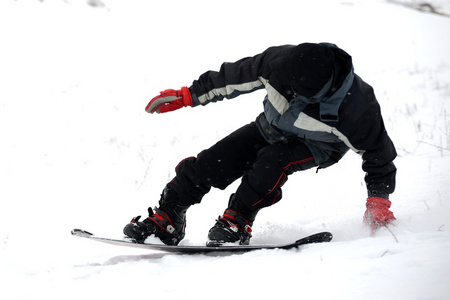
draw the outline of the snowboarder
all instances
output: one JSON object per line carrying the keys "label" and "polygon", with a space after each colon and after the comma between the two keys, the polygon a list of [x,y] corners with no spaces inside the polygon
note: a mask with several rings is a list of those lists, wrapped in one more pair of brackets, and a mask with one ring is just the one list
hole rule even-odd
{"label": "snowboarder", "polygon": [[230,243],[248,244],[251,237],[252,225],[259,210],[274,204],[282,199],[282,187],[292,173],[316,167],[322,169],[337,163],[350,148],[362,157],[368,196],[363,220],[374,230],[396,219],[390,209],[389,195],[394,192],[396,171],[393,161],[396,156],[396,150],[385,129],[379,106],[372,88],[354,73],[351,56],[334,44],[326,43],[304,43],[297,45],[287,45],[271,47],[259,54],[241,59],[233,63],[223,63],[219,71],[209,71],[201,75],[189,88],[183,87],[179,90],[165,90],[151,100],[145,109],[149,113],[165,113],[189,106],[194,107],[232,98],[264,88],[267,93],[263,101],[264,111],[252,122],[240,128],[196,156],[184,159],[175,167],[176,175],[164,188],[156,210],[149,209],[149,217],[142,221],[137,217],[123,229],[126,235],[141,242],[153,234],[167,245],[177,245],[185,236],[186,212],[190,206],[201,202],[202,198],[212,187],[224,189],[237,179],[242,178],[239,186],[229,199],[228,206],[209,232],[207,245],[213,246]]}

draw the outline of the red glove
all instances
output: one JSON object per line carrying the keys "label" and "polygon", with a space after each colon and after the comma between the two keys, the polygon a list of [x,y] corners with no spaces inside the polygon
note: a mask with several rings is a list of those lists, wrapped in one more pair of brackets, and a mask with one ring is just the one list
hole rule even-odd
{"label": "red glove", "polygon": [[386,199],[378,197],[368,197],[366,205],[366,210],[364,216],[364,222],[370,227],[373,232],[380,227],[385,226],[391,222],[396,219],[393,214],[389,209],[391,205],[390,201]]}
{"label": "red glove", "polygon": [[183,107],[188,106],[192,106],[193,104],[191,95],[189,90],[187,87],[183,87],[179,90],[168,89],[159,93],[161,94],[157,96],[150,101],[146,107],[146,111],[149,113],[153,113],[155,112],[159,113],[163,113],[176,110]]}

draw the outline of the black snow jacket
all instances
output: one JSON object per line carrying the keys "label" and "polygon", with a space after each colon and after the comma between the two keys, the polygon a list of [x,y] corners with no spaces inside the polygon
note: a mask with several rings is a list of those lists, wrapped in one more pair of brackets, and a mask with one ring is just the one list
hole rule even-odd
{"label": "black snow jacket", "polygon": [[[320,167],[326,167],[339,160],[349,148],[363,157],[362,169],[366,172],[365,179],[369,196],[376,196],[388,198],[395,188],[396,166],[392,163],[396,155],[396,150],[386,131],[379,106],[372,88],[353,72],[352,57],[334,44],[322,43],[320,44],[301,44],[297,46],[289,45],[271,47],[260,54],[242,59],[233,63],[224,63],[218,72],[208,71],[195,80],[190,88],[193,99],[193,106],[201,105],[232,98],[264,88],[267,92],[264,102],[264,112],[257,119],[258,128],[268,142],[273,143],[286,138],[294,138],[302,140],[309,148],[313,154],[316,162]],[[325,65],[323,72],[309,72],[313,65],[298,65],[293,57],[302,57],[301,49],[312,46],[324,48],[326,52],[317,52],[319,56],[326,55],[323,59]],[[331,73],[325,70],[330,67]]]}

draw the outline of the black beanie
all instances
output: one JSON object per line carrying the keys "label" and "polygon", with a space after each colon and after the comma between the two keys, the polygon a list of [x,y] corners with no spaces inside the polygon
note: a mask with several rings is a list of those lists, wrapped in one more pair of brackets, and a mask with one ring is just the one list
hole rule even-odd
{"label": "black beanie", "polygon": [[302,43],[289,49],[278,62],[279,64],[276,69],[277,75],[282,82],[294,89],[295,92],[308,98],[314,96],[332,77],[335,58],[334,53],[327,44]]}

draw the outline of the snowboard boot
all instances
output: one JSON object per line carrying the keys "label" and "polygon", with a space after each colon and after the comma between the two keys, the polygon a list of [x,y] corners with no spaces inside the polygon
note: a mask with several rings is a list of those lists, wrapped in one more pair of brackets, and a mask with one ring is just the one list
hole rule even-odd
{"label": "snowboard boot", "polygon": [[252,210],[246,207],[238,197],[236,194],[232,194],[230,198],[228,206],[223,215],[219,217],[214,226],[210,230],[208,234],[208,239],[207,246],[216,247],[228,243],[235,243],[239,242],[239,245],[248,245],[250,240],[252,231],[251,227],[259,210]]}
{"label": "snowboard boot", "polygon": [[163,191],[159,204],[159,208],[155,208],[155,213],[151,207],[148,207],[149,217],[139,223],[141,216],[138,216],[132,219],[131,222],[124,227],[123,231],[125,235],[136,240],[139,243],[143,243],[147,237],[153,235],[160,239],[165,245],[178,245],[185,235],[186,219],[186,212],[189,207],[180,204],[177,199],[178,199],[176,193],[167,186]]}

